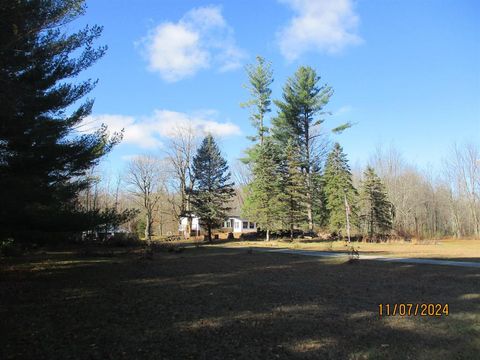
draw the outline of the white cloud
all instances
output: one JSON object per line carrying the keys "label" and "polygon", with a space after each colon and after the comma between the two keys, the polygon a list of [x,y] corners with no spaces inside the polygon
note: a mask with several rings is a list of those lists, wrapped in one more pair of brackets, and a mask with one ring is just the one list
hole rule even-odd
{"label": "white cloud", "polygon": [[156,129],[161,136],[168,137],[174,137],[178,132],[191,127],[195,132],[201,136],[205,136],[208,132],[214,136],[223,137],[241,134],[240,128],[236,125],[230,122],[226,122],[222,123],[215,120],[203,117],[201,112],[197,114],[189,114],[166,110],[155,110],[152,120],[156,125]]}
{"label": "white cloud", "polygon": [[122,115],[103,114],[101,115],[92,115],[87,117],[84,121],[85,127],[83,130],[87,132],[92,131],[102,124],[106,124],[110,133],[119,132],[124,129],[123,143],[135,144],[143,148],[152,148],[161,146],[161,142],[152,131],[150,124],[146,122],[137,121],[134,117]]}
{"label": "white cloud", "polygon": [[218,137],[224,137],[240,135],[241,131],[238,126],[230,122],[221,122],[214,120],[217,112],[213,110],[203,110],[190,114],[162,109],[154,111],[153,115],[139,118],[135,118],[131,116],[106,114],[98,115],[91,115],[84,120],[81,130],[87,132],[91,132],[102,124],[107,125],[110,133],[124,131],[124,137],[122,143],[135,145],[145,149],[149,149],[161,147],[162,143],[161,139],[175,136],[181,129],[192,128],[199,136],[203,136],[209,133]]}
{"label": "white cloud", "polygon": [[352,0],[317,0],[313,1],[309,0],[279,0],[290,6],[296,14],[291,20],[277,35],[278,43],[282,54],[287,60],[292,61],[296,59],[302,54],[310,50],[332,54],[340,51],[347,46],[359,44],[363,41],[356,32],[359,20],[353,9]]}
{"label": "white cloud", "polygon": [[129,155],[125,155],[121,156],[121,158],[123,161],[127,161],[128,162],[137,158],[141,156],[142,155],[136,154],[131,154]]}
{"label": "white cloud", "polygon": [[352,113],[353,107],[350,105],[346,105],[339,108],[339,109],[335,111],[333,115],[338,116],[350,113],[351,111]]}
{"label": "white cloud", "polygon": [[155,30],[148,46],[149,68],[153,71],[158,71],[164,80],[173,82],[192,75],[201,69],[209,66],[210,58],[210,54],[199,47],[199,34],[177,24],[167,23],[158,26]]}
{"label": "white cloud", "polygon": [[174,82],[193,75],[202,69],[216,66],[220,72],[236,69],[241,66],[246,56],[245,52],[236,45],[232,29],[226,22],[221,13],[220,6],[209,6],[191,9],[177,23],[169,22],[162,23],[152,30],[148,36],[143,40],[144,51],[149,63],[149,69],[160,74],[165,81]]}

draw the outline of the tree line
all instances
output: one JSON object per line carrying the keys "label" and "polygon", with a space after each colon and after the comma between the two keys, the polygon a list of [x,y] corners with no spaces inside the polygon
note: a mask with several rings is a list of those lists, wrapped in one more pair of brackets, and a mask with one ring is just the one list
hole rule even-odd
{"label": "tree line", "polygon": [[[345,236],[349,224],[353,233],[372,239],[393,235],[406,237],[417,236],[480,236],[480,155],[476,144],[454,147],[438,176],[424,172],[405,162],[396,149],[376,150],[365,169],[352,169],[339,142],[331,143],[322,125],[329,115],[328,104],[334,92],[332,86],[323,84],[315,69],[302,65],[285,83],[280,99],[272,99],[273,73],[269,62],[258,56],[256,63],[246,67],[250,99],[241,106],[250,109],[250,121],[255,130],[241,163],[231,173],[218,145],[212,135],[202,134],[203,140],[189,124],[179,127],[161,156],[141,156],[131,160],[122,176],[115,177],[113,184],[95,170],[101,159],[121,141],[122,133],[110,134],[104,125],[92,133],[82,133],[81,123],[92,112],[93,100],[81,101],[94,88],[96,80],[69,82],[105,55],[106,46],[93,46],[103,30],[99,26],[87,27],[71,34],[65,34],[65,26],[83,14],[86,8],[83,0],[47,1],[2,2],[0,21],[0,107],[0,238],[27,239],[27,233],[76,233],[87,230],[113,228],[123,224],[131,231],[142,232],[148,240],[155,234],[176,233],[180,218],[200,217],[207,231],[207,239],[232,208],[239,208],[245,217],[256,221],[268,240],[272,232],[288,232],[292,238],[298,230],[307,233],[327,232]],[[333,133],[338,134],[352,127],[351,122],[334,127]]]}
{"label": "tree line", "polygon": [[[258,134],[250,138],[254,143],[250,148],[244,161],[251,169],[251,182],[245,185],[246,198],[243,210],[244,216],[256,219],[259,226],[266,231],[267,241],[271,231],[288,229],[293,240],[295,229],[301,229],[312,233],[320,228],[327,228],[332,232],[344,234],[351,223],[354,227],[367,229],[370,236],[389,231],[393,220],[392,206],[388,199],[382,182],[370,167],[366,173],[367,178],[362,189],[362,205],[359,209],[359,195],[353,184],[352,174],[342,147],[336,142],[325,160],[328,148],[321,127],[328,113],[325,109],[333,93],[332,87],[321,83],[321,79],[313,68],[306,66],[299,67],[293,76],[286,80],[281,100],[272,100],[278,110],[276,115],[269,119],[270,127],[266,126],[267,116],[271,111],[271,91],[270,87],[273,82],[273,75],[270,64],[261,57],[257,57],[257,64],[246,67],[251,98],[245,105],[251,109],[251,121]],[[339,133],[351,127],[351,123],[346,123],[332,129],[334,133]]]}
{"label": "tree line", "polygon": [[[478,219],[478,149],[473,145],[455,148],[449,159],[445,160],[443,171],[436,177],[423,173],[414,166],[406,163],[399,152],[393,148],[386,151],[380,148],[372,155],[364,169],[356,168],[352,171],[346,155],[339,143],[332,144],[321,128],[325,116],[330,114],[324,109],[334,91],[326,85],[321,85],[315,70],[309,67],[301,67],[286,83],[281,100],[271,100],[273,76],[270,66],[263,58],[258,58],[257,63],[246,67],[251,99],[241,105],[251,109],[250,118],[256,133],[248,138],[253,142],[233,172],[236,181],[233,205],[246,218],[255,220],[268,239],[271,233],[289,233],[292,238],[296,232],[313,233],[323,232],[343,237],[347,231],[347,217],[353,235],[373,240],[393,236],[404,237],[477,236],[475,230]],[[198,212],[191,199],[196,179],[193,162],[200,140],[192,127],[177,127],[176,135],[168,140],[167,153],[159,160],[165,176],[162,193],[174,228],[181,217],[189,218]],[[352,126],[348,123],[335,127],[334,132],[339,133]],[[277,105],[277,115],[270,117],[272,104]],[[214,223],[218,226],[223,219],[219,216]],[[228,196],[223,203],[228,203]]]}
{"label": "tree line", "polygon": [[[270,64],[259,56],[256,64],[246,67],[251,98],[245,105],[251,108],[251,123],[258,133],[250,138],[253,142],[244,161],[250,175],[244,185],[244,216],[255,218],[265,231],[268,240],[270,230],[289,229],[292,238],[295,228],[310,232],[321,230],[344,236],[350,226],[356,235],[372,240],[388,236],[397,236],[402,238],[453,236],[458,237],[479,236],[480,156],[477,144],[455,145],[447,159],[444,158],[442,171],[435,176],[421,171],[403,160],[399,152],[392,148],[388,151],[378,149],[363,170],[359,169],[353,175],[347,157],[339,143],[332,146],[320,128],[329,112],[325,110],[334,90],[322,82],[315,70],[307,66],[302,66],[287,80],[280,100],[270,100],[273,77]],[[277,114],[269,119],[270,127],[266,125],[271,103],[277,106]],[[351,127],[351,122],[335,127],[332,132],[339,133]]]}

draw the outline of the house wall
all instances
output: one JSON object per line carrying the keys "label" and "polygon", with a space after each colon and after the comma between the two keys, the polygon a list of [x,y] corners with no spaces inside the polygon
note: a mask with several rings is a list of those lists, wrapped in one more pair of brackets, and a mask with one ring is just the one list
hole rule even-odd
{"label": "house wall", "polygon": [[[257,230],[256,223],[252,222],[245,221],[241,219],[234,218],[230,218],[225,222],[223,224],[223,228],[231,228],[234,233],[239,233],[256,232]],[[191,232],[197,231],[201,231],[201,227],[199,224],[199,218],[195,217],[192,220],[192,225]],[[184,217],[185,218],[181,218],[178,231],[182,232],[186,230],[188,223],[188,218]],[[252,229],[250,224],[254,224]]]}
{"label": "house wall", "polygon": [[257,232],[256,222],[252,222],[246,221],[248,222],[243,221],[245,222],[242,222],[242,232],[244,233]]}
{"label": "house wall", "polygon": [[[193,217],[195,218],[192,218],[192,226],[191,231],[194,231],[201,230],[199,223],[199,219],[197,217]],[[179,227],[179,231],[183,231],[187,228],[188,222],[188,218],[185,217],[181,219],[181,222]]]}
{"label": "house wall", "polygon": [[[255,232],[257,231],[256,224],[257,223],[252,222],[244,221],[241,219],[233,219],[233,225],[234,225],[232,229],[234,233],[238,233]],[[250,224],[253,224],[253,228],[250,228]]]}

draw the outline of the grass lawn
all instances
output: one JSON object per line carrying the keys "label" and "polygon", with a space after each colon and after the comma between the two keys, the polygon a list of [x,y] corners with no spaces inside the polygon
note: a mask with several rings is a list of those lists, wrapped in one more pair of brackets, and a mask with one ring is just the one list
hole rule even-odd
{"label": "grass lawn", "polygon": [[[72,251],[39,253],[16,259],[2,259],[0,265],[0,359],[330,359],[477,359],[480,352],[480,269],[385,263],[370,261],[347,264],[344,259],[323,259],[294,255],[248,252],[242,249],[201,248],[188,248],[182,253],[155,253],[152,260],[142,258],[134,251],[115,254],[98,254],[82,255]],[[378,317],[378,303],[449,303],[449,317]]]}
{"label": "grass lawn", "polygon": [[[401,241],[386,243],[374,243],[352,242],[351,244],[360,250],[360,254],[372,254],[390,257],[425,258],[447,259],[461,261],[480,261],[480,240],[472,239],[448,239],[446,240],[427,240],[416,242],[405,242]],[[309,250],[332,251],[337,252],[346,251],[345,241],[304,241],[298,240],[293,242],[285,241],[237,241],[224,244],[229,247],[264,247],[285,248]]]}

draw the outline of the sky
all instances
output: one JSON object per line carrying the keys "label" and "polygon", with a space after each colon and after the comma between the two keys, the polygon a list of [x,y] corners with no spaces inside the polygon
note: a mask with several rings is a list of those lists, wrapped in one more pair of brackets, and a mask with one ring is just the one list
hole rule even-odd
{"label": "sky", "polygon": [[[407,160],[423,168],[438,168],[454,143],[480,142],[480,2],[473,0],[315,0],[210,1],[168,0],[87,0],[87,12],[66,29],[72,31],[87,25],[97,24],[105,27],[97,45],[108,45],[107,55],[82,74],[82,78],[99,78],[98,86],[88,96],[96,100],[93,113],[85,122],[84,131],[90,131],[103,122],[113,131],[124,129],[124,139],[108,156],[102,166],[119,172],[134,155],[149,154],[162,157],[168,149],[168,140],[177,124],[190,124],[201,134],[211,132],[217,139],[227,160],[233,164],[250,144],[246,137],[254,134],[247,111],[239,106],[249,98],[246,83],[245,64],[254,63],[258,54],[271,62],[274,75],[273,98],[280,98],[285,81],[302,65],[312,66],[321,77],[321,83],[331,85],[335,92],[325,110],[332,113],[323,124],[325,132],[347,121],[356,124],[340,135],[329,135],[331,141],[339,141],[352,164],[365,164],[378,146],[395,146]],[[274,106],[271,116],[277,114]]]}

